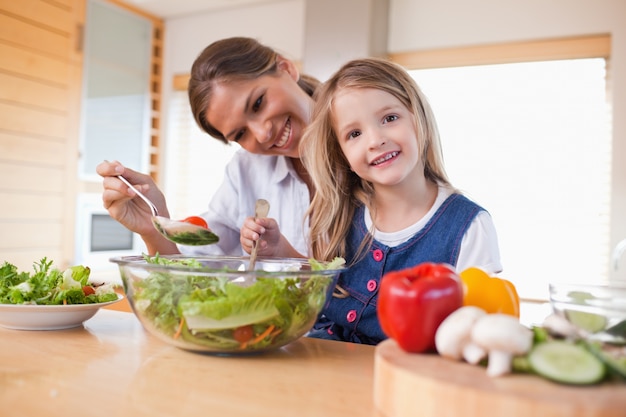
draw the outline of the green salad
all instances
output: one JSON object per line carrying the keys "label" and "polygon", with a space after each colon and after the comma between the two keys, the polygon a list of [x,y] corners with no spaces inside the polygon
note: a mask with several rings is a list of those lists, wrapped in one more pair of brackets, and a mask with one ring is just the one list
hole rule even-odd
{"label": "green salad", "polygon": [[[146,278],[132,282],[134,308],[140,318],[159,333],[175,340],[180,347],[220,352],[236,352],[259,351],[283,345],[306,333],[313,325],[326,300],[326,293],[332,281],[332,276],[322,274],[303,279],[296,276],[279,278],[258,276],[255,281],[246,286],[230,281],[227,277],[194,275],[192,272],[183,276],[153,271]],[[148,263],[182,265],[199,268],[203,266],[195,259],[175,260],[157,257],[143,256]],[[328,263],[309,261],[313,270],[340,269],[345,260],[338,258]]]}
{"label": "green salad", "polygon": [[53,262],[44,257],[39,263],[34,263],[34,273],[22,272],[14,265],[5,261],[0,270],[0,304],[42,305],[86,304],[107,302],[117,300],[118,296],[111,285],[94,286],[88,282],[90,271],[88,267],[80,265],[72,266],[62,271],[53,267]]}

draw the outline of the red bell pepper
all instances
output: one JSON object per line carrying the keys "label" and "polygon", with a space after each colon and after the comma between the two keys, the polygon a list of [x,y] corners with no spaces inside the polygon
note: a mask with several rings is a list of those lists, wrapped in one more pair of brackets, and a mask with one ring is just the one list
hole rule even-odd
{"label": "red bell pepper", "polygon": [[377,307],[377,313],[381,327],[385,334],[396,341],[403,350],[413,353],[419,353],[435,349],[435,333],[442,321],[451,313],[462,306],[463,300],[463,287],[459,277],[450,265],[427,262],[402,270],[390,272],[384,275],[380,284]]}

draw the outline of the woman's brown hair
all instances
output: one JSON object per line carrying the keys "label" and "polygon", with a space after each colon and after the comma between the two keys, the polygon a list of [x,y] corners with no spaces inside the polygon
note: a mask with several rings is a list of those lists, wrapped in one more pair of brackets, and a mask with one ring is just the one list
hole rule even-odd
{"label": "woman's brown hair", "polygon": [[[271,75],[277,73],[277,59],[279,55],[275,50],[262,44],[255,39],[244,37],[231,37],[214,42],[203,50],[193,63],[188,88],[188,94],[192,112],[199,127],[211,136],[228,143],[221,132],[208,123],[205,114],[211,100],[212,90],[215,83],[228,80],[246,80],[255,79],[264,75]],[[299,85],[308,95],[312,96],[320,83],[316,78],[307,75],[301,74],[298,81]]]}

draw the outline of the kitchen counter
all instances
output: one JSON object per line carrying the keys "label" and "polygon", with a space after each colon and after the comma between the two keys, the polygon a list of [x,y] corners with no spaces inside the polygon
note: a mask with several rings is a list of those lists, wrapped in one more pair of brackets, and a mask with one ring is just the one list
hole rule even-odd
{"label": "kitchen counter", "polygon": [[[372,346],[303,338],[274,352],[259,355],[225,357],[186,351],[170,346],[146,332],[134,314],[127,312],[129,306],[119,303],[102,309],[81,327],[66,330],[46,331],[23,331],[0,328],[0,416],[85,416],[89,417],[164,416],[290,417],[297,416],[346,417],[350,416],[383,417],[374,407],[374,388],[390,390],[389,398],[397,398],[402,391],[386,380],[375,384],[374,375],[377,350]],[[433,386],[442,378],[454,387],[462,386],[463,379],[458,376],[473,371],[468,379],[468,390],[481,390],[480,380],[494,388],[481,395],[500,393],[509,385],[523,381],[521,392],[526,393],[534,387],[541,387],[539,391],[554,389],[573,394],[578,399],[580,389],[557,386],[531,376],[519,376],[494,380],[486,377],[483,370],[469,365],[422,355],[405,355],[415,362],[424,361],[436,363],[434,374],[424,379],[430,386],[421,393],[424,402],[433,398]],[[529,323],[540,322],[549,311],[549,304],[523,304],[523,315]],[[471,393],[475,415],[485,415],[476,404],[476,393]],[[409,376],[407,364],[403,364],[398,375]],[[413,408],[416,393],[400,396],[410,399]],[[522,401],[525,397],[516,392],[510,399]],[[415,368],[426,373],[428,367],[421,363]],[[446,385],[444,398],[451,397],[450,386]],[[442,366],[459,368],[445,372]],[[410,385],[402,383],[403,388],[411,392]],[[607,398],[591,393],[603,402]],[[448,381],[449,375],[458,375]],[[404,355],[394,354],[394,359]]]}
{"label": "kitchen counter", "polygon": [[146,333],[133,313],[101,309],[94,317],[75,329],[51,331],[23,331],[0,328],[0,416],[72,415],[117,417],[132,416],[255,416],[326,416],[380,416],[374,409],[372,392],[375,348],[370,346],[303,338],[275,352],[241,357],[223,357],[185,351],[168,345]]}

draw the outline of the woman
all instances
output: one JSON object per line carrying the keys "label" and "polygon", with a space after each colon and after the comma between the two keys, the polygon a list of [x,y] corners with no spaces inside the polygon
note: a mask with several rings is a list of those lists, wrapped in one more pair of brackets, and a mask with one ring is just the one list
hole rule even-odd
{"label": "woman", "polygon": [[[307,253],[306,232],[308,225],[303,216],[309,204],[312,193],[310,181],[300,160],[299,143],[303,132],[310,120],[313,103],[312,95],[319,82],[311,77],[301,75],[293,62],[253,39],[241,37],[235,37],[217,41],[208,46],[197,58],[192,67],[188,90],[191,108],[197,123],[208,134],[226,143],[237,142],[241,147],[226,168],[224,181],[212,198],[207,212],[201,215],[221,240],[215,245],[196,247],[179,246],[165,239],[152,225],[150,211],[142,200],[115,176],[122,175],[154,202],[161,216],[170,217],[164,196],[150,177],[127,168],[116,162],[98,164],[97,173],[103,177],[103,204],[111,216],[130,230],[142,236],[149,254],[173,254],[182,251],[188,254],[240,255],[250,251],[252,240],[259,239],[258,234],[247,238],[240,237],[240,230],[244,222],[253,214],[256,199],[263,198],[271,203],[270,215],[280,223],[282,229],[283,251],[294,254]],[[261,232],[265,232],[263,219],[257,219]]]}

